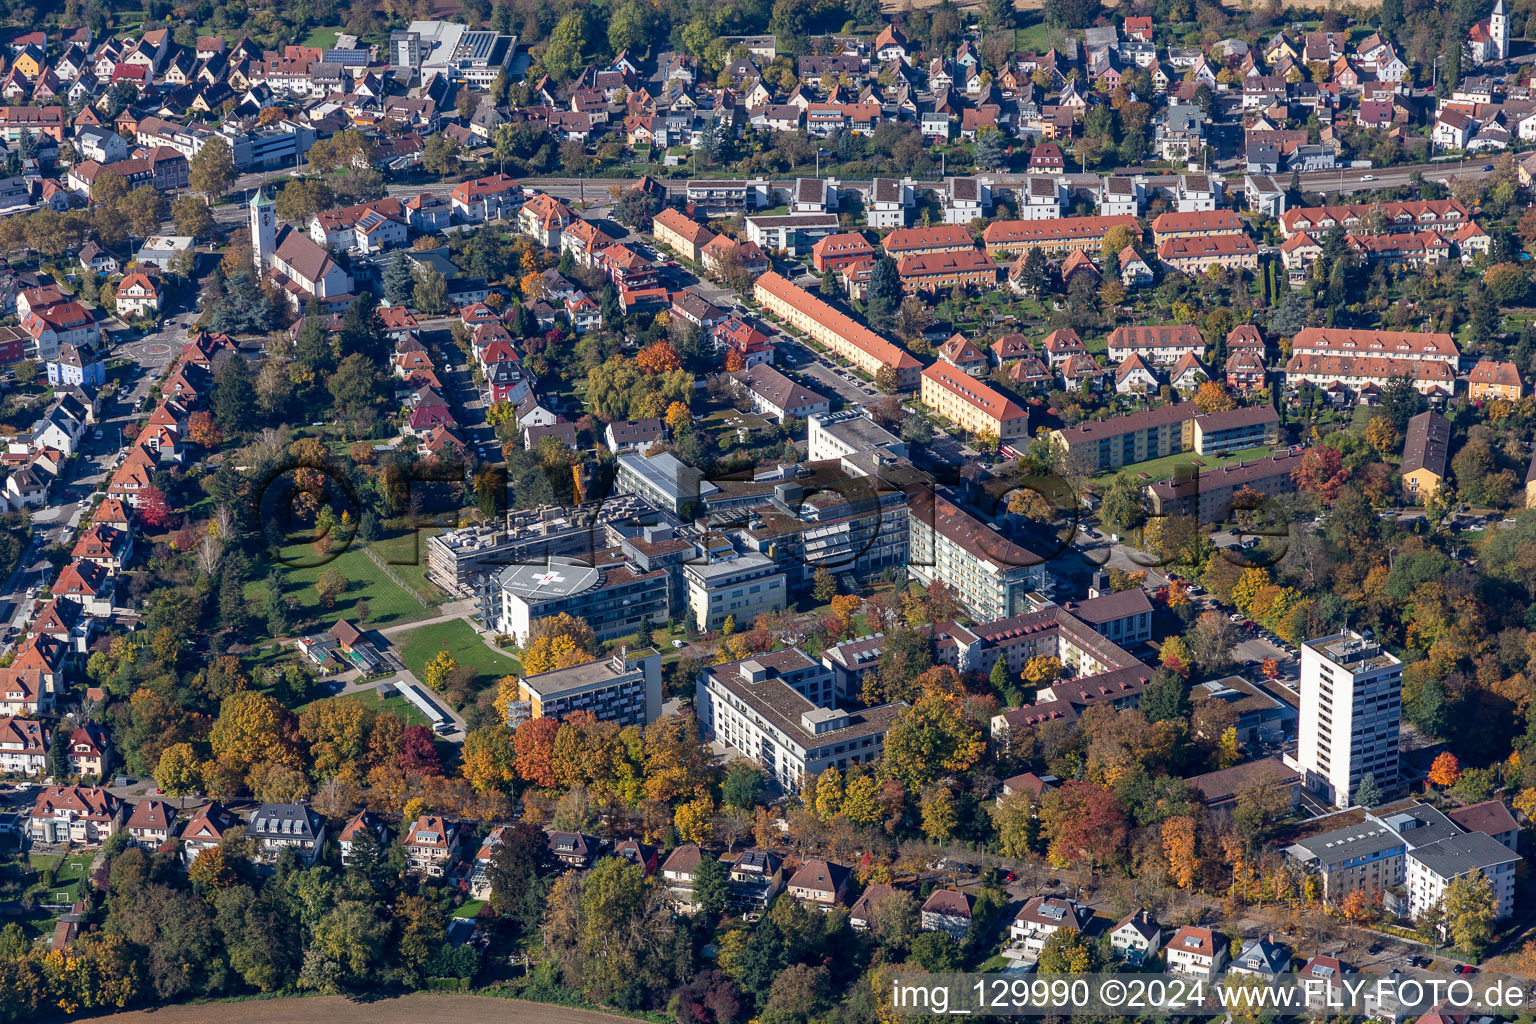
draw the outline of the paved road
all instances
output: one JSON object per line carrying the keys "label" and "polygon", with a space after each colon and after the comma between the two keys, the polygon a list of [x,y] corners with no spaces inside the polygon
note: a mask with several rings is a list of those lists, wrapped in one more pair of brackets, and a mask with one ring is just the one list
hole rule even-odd
{"label": "paved road", "polygon": [[314,1024],[317,1020],[333,1024],[418,1024],[423,1020],[451,1020],[459,1024],[610,1024],[633,1019],[567,1007],[518,1000],[429,993],[416,993],[396,998],[371,997],[356,1001],[340,997],[289,998],[181,1006],[127,1012],[72,1020],[102,1022],[106,1024]]}
{"label": "paved road", "polygon": [[[1463,162],[1447,161],[1421,163],[1374,170],[1351,169],[1311,172],[1300,175],[1304,190],[1318,192],[1367,190],[1406,185],[1414,173],[1422,174],[1426,179],[1466,176],[1479,179],[1489,173],[1481,170],[1492,158],[1476,157]],[[612,185],[628,186],[633,184],[634,178],[577,179],[555,176],[538,178],[523,178],[524,183],[561,198],[577,198],[584,193],[589,201],[599,200],[603,206],[608,202],[607,191]],[[1098,174],[1068,173],[1063,177],[1071,188],[1095,188],[1104,175]],[[1021,174],[986,175],[1003,188],[1018,188],[1027,176]],[[659,181],[674,196],[684,194],[687,184],[687,179],[663,179]],[[1173,174],[1153,174],[1146,176],[1151,187],[1172,185],[1178,177]],[[917,189],[943,189],[943,181],[916,182]],[[867,187],[868,181],[840,180],[843,188]],[[772,185],[786,190],[792,185],[793,179],[773,179]],[[1365,173],[1374,173],[1377,180],[1361,184],[1358,177]],[[401,188],[403,195],[423,190],[420,187]],[[445,192],[453,186],[442,186]]]}

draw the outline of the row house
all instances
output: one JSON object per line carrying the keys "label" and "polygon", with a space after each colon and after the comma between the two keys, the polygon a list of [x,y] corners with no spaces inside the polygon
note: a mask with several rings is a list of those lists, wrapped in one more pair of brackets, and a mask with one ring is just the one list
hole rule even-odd
{"label": "row house", "polygon": [[1093,216],[1037,221],[1012,220],[991,222],[983,231],[982,240],[988,254],[996,262],[1022,255],[1031,249],[1037,248],[1047,255],[1065,254],[1075,248],[1096,249],[1100,247],[1104,235],[1116,227],[1126,227],[1138,236],[1142,228],[1134,216]]}
{"label": "row house", "polygon": [[1229,234],[1195,238],[1183,238],[1171,239],[1158,246],[1158,259],[1172,268],[1193,276],[1203,273],[1214,266],[1235,270],[1257,270],[1259,249],[1256,243],[1246,234]]}
{"label": "row house", "polygon": [[1304,381],[1325,389],[1344,388],[1358,396],[1369,390],[1380,389],[1396,378],[1407,378],[1419,393],[1429,396],[1450,396],[1455,392],[1456,376],[1454,368],[1442,362],[1379,356],[1344,356],[1295,353],[1287,361],[1284,368],[1286,386],[1294,388]]}
{"label": "row house", "polygon": [[1324,237],[1337,226],[1353,233],[1371,233],[1433,230],[1445,236],[1451,236],[1471,220],[1469,212],[1458,199],[1439,200],[1394,201],[1377,203],[1315,207],[1293,207],[1282,214],[1280,220],[1281,233],[1287,238],[1298,232],[1307,232],[1315,238]]}
{"label": "row house", "polygon": [[933,294],[958,287],[965,290],[989,288],[996,284],[998,268],[986,253],[972,249],[966,251],[904,256],[898,262],[898,274],[904,292],[908,294]]}
{"label": "row house", "polygon": [[1198,328],[1191,325],[1175,325],[1166,327],[1150,326],[1122,326],[1113,331],[1107,339],[1108,355],[1111,362],[1120,363],[1134,354],[1158,364],[1167,365],[1176,364],[1187,355],[1199,356],[1204,352],[1206,341]]}
{"label": "row house", "polygon": [[1153,243],[1159,245],[1170,239],[1183,238],[1197,238],[1238,233],[1244,233],[1246,226],[1242,219],[1233,210],[1212,210],[1165,212],[1152,221]]}
{"label": "row house", "polygon": [[967,226],[946,224],[927,227],[903,228],[892,231],[882,240],[881,245],[886,254],[898,260],[905,256],[944,253],[962,252],[975,249],[975,241]]}

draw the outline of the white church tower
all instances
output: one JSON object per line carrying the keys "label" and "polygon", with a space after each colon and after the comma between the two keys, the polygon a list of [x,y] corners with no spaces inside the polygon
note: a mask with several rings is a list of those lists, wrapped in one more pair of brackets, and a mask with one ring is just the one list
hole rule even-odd
{"label": "white church tower", "polygon": [[1494,51],[1493,60],[1504,61],[1509,57],[1508,24],[1505,9],[1504,0],[1497,0],[1489,18],[1489,33]]}
{"label": "white church tower", "polygon": [[275,204],[266,195],[262,189],[258,188],[250,203],[250,230],[254,264],[258,277],[270,267],[276,248]]}

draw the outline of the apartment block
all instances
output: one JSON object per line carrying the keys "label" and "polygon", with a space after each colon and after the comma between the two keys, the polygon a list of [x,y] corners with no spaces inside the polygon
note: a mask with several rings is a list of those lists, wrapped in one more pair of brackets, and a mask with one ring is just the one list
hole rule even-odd
{"label": "apartment block", "polygon": [[518,682],[518,699],[508,711],[509,725],[532,718],[550,718],[558,720],[576,711],[589,711],[600,721],[613,721],[623,726],[648,724],[660,716],[662,704],[660,656],[653,648],[621,650],[610,657],[520,678]]}
{"label": "apartment block", "polygon": [[696,685],[695,708],[705,735],[730,745],[761,764],[789,792],[798,792],[829,766],[844,770],[854,765],[874,763],[883,751],[884,736],[905,705],[905,701],[851,712],[817,703],[805,696],[802,690],[825,694],[824,700],[830,701],[832,681],[831,673],[796,649],[706,668]]}
{"label": "apartment block", "polygon": [[1297,761],[1307,788],[1338,807],[1348,807],[1361,779],[1369,773],[1383,790],[1395,786],[1398,778],[1398,747],[1401,712],[1402,662],[1369,637],[1350,631],[1307,641],[1302,645],[1300,686],[1301,702]]}
{"label": "apartment block", "polygon": [[747,626],[759,613],[783,610],[787,601],[787,581],[784,573],[773,559],[764,554],[750,552],[734,555],[718,561],[693,563],[682,566],[688,591],[687,607],[698,628],[707,631],[718,630],[727,618],[733,618],[739,626]]}

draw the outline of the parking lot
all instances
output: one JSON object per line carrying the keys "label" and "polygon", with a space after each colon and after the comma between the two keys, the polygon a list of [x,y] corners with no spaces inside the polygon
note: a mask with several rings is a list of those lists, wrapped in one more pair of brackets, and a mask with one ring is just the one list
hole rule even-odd
{"label": "parking lot", "polygon": [[868,405],[879,397],[878,391],[871,385],[865,383],[850,372],[829,366],[819,360],[799,369],[800,373],[810,378],[825,391],[829,390],[849,405]]}

